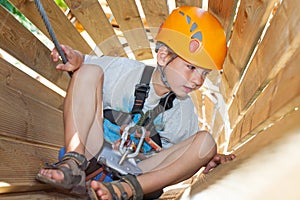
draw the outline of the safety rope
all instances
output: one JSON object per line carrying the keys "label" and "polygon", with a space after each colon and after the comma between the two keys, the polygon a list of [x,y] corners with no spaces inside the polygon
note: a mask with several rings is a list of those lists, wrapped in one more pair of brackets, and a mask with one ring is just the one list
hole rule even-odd
{"label": "safety rope", "polygon": [[[38,10],[43,20],[47,30],[61,58],[63,63],[66,64],[68,61],[65,54],[62,49],[56,37],[52,27],[45,11],[40,0],[35,0],[35,3]],[[68,72],[70,76],[72,76],[72,72]]]}

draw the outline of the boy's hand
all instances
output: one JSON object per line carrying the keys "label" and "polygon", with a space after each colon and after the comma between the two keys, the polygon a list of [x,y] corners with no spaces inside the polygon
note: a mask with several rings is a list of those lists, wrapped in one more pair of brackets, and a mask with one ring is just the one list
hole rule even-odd
{"label": "boy's hand", "polygon": [[222,154],[216,154],[208,163],[205,168],[203,172],[205,174],[206,174],[212,169],[216,167],[221,164],[225,163],[229,161],[231,161],[237,157],[233,154],[226,155]]}
{"label": "boy's hand", "polygon": [[[65,54],[68,61],[66,64],[58,64],[56,67],[56,69],[64,71],[74,71],[78,69],[81,65],[83,63],[84,57],[82,53],[78,51],[74,50],[70,47],[69,46],[61,45],[61,47]],[[51,57],[54,62],[57,62],[59,59],[59,54],[56,48],[54,48],[51,53]]]}

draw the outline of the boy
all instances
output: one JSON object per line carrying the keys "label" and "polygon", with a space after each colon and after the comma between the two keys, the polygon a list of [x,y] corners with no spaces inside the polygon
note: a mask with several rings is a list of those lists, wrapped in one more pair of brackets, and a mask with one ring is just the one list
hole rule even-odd
{"label": "boy", "polygon": [[[84,55],[65,46],[62,47],[68,59],[68,63],[58,65],[56,69],[74,72],[67,93],[64,106],[65,138],[66,153],[60,162],[40,170],[36,179],[62,189],[67,189],[74,193],[81,194],[85,193],[85,171],[88,166],[88,161],[93,159],[103,147],[104,143],[111,143],[112,147],[119,148],[122,143],[121,133],[128,132],[132,135],[140,136],[144,133],[148,143],[144,142],[141,152],[135,162],[141,173],[133,173],[123,174],[118,181],[109,182],[91,181],[91,187],[95,195],[94,199],[143,199],[144,194],[152,193],[172,184],[182,181],[192,176],[202,167],[206,166],[204,174],[219,164],[234,159],[235,155],[227,155],[217,154],[217,148],[215,142],[210,133],[199,130],[197,118],[193,104],[188,94],[201,87],[207,74],[212,70],[221,70],[226,53],[226,38],[220,23],[208,12],[196,7],[184,6],[174,10],[162,25],[156,38],[157,42],[157,65],[150,77],[149,83],[141,83],[143,72],[146,67],[143,63],[125,58],[103,56],[99,57]],[[138,107],[138,114],[131,117],[129,121],[118,124],[116,114],[112,114],[112,120],[105,116],[106,111],[113,113],[132,113]],[[155,117],[144,120],[143,115],[149,111],[153,111],[157,108],[161,111],[156,113]],[[147,95],[137,96],[135,88],[141,84]],[[52,53],[52,59],[57,62],[59,55],[55,49]],[[137,145],[130,139],[125,144],[135,149]],[[154,136],[160,136],[154,143]],[[136,128],[132,131],[127,127]]]}

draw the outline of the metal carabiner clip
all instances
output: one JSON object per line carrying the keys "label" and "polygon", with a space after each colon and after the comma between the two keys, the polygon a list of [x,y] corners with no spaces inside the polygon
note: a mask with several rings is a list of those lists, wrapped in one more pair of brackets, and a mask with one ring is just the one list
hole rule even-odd
{"label": "metal carabiner clip", "polygon": [[[119,152],[120,152],[122,156],[119,162],[120,165],[123,165],[122,164],[126,158],[132,158],[136,157],[139,153],[144,141],[146,134],[146,130],[144,127],[135,125],[136,124],[131,124],[133,125],[129,125],[125,128],[123,134],[122,132],[121,141],[119,147]],[[129,134],[137,131],[139,132],[137,133],[141,133],[138,144],[135,150],[133,149],[131,145],[130,146],[126,146],[125,143],[127,142]]]}

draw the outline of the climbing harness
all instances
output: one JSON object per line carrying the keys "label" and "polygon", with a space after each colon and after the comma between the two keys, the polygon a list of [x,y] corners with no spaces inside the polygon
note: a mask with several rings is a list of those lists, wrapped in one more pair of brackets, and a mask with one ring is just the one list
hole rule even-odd
{"label": "climbing harness", "polygon": [[[149,84],[154,68],[150,66],[145,66],[143,74],[140,83],[135,86],[135,102],[133,107],[131,113],[122,112],[109,109],[104,111],[104,118],[108,120],[112,123],[121,126],[125,124],[128,124],[121,134],[121,138],[114,144],[118,144],[118,151],[112,149],[111,144],[104,144],[102,149],[97,158],[100,163],[104,166],[106,166],[108,171],[116,172],[122,175],[127,174],[139,175],[143,172],[137,166],[135,160],[142,150],[142,147],[145,141],[156,152],[160,151],[162,146],[159,134],[156,131],[154,124],[154,119],[160,114],[173,107],[173,100],[175,99],[176,95],[172,92],[160,100],[159,104],[154,109],[146,111],[144,114],[142,110],[150,89]],[[133,118],[137,114],[141,115],[136,123]]]}
{"label": "climbing harness", "polygon": [[[54,43],[55,47],[57,50],[61,58],[63,63],[66,64],[68,61],[65,54],[62,49],[57,39],[50,22],[46,13],[44,9],[40,0],[34,0],[37,8],[42,18],[48,32],[51,38],[53,43]],[[72,72],[68,72],[70,76],[72,76]]]}

